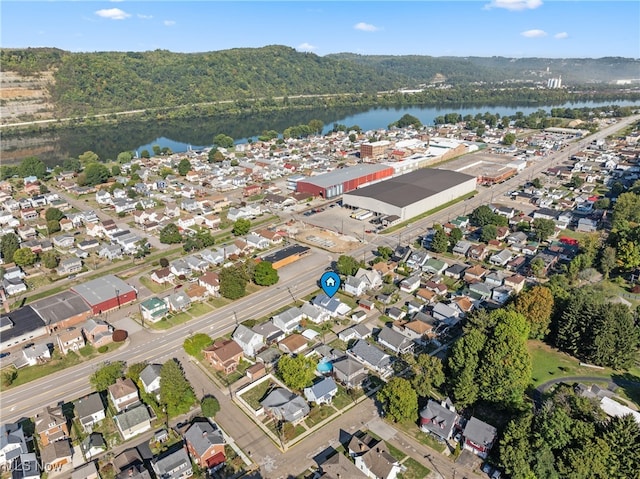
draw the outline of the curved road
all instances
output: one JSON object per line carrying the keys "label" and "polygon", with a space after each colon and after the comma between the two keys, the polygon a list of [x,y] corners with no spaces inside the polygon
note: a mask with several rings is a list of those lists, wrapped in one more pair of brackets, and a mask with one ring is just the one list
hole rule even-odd
{"label": "curved road", "polygon": [[[181,349],[184,338],[193,333],[204,332],[216,337],[233,329],[235,322],[265,316],[282,305],[291,303],[292,294],[299,298],[317,290],[317,281],[325,266],[334,256],[322,251],[287,267],[282,272],[283,278],[278,286],[265,289],[206,315],[160,334],[152,334],[145,330],[132,334],[128,345],[105,357],[89,361],[33,382],[0,393],[0,422],[14,421],[20,418],[31,416],[48,404],[75,399],[91,390],[88,378],[104,359],[126,361],[130,363],[145,361],[153,362],[167,359],[174,356]],[[404,238],[412,238],[424,232],[427,226],[435,222],[443,222],[481,204],[491,203],[492,199],[515,187],[524,180],[520,176],[516,176],[502,184],[489,188],[482,187],[475,199],[453,205],[429,217],[408,226],[398,233]],[[628,118],[539,161],[526,172],[534,176],[560,160],[565,160],[596,139],[605,137],[640,119],[639,115]],[[371,235],[367,238],[372,245],[366,244],[351,254],[355,257],[371,253],[379,245],[395,245],[394,236]]]}

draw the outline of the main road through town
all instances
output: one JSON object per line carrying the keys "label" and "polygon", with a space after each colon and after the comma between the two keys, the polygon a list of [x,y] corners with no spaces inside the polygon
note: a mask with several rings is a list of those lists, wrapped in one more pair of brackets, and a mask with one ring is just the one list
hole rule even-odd
{"label": "main road through town", "polygon": [[[130,335],[129,344],[106,356],[85,362],[35,381],[4,391],[0,392],[0,423],[32,416],[45,406],[63,401],[71,401],[91,391],[89,376],[107,359],[111,361],[121,360],[131,364],[138,362],[162,362],[177,355],[185,338],[192,334],[203,332],[215,337],[227,333],[235,327],[236,322],[266,316],[280,307],[317,290],[319,277],[336,255],[315,250],[309,257],[286,267],[281,273],[281,280],[278,285],[261,290],[204,316],[164,332],[154,334],[147,330],[140,330]],[[412,224],[398,232],[397,241],[409,242],[422,233],[434,223],[441,223],[464,213],[468,213],[481,204],[487,204],[524,181],[522,174],[490,188],[480,187],[480,191],[473,199],[453,205],[429,217]],[[640,118],[636,115],[622,120],[584,139],[575,142],[561,150],[539,160],[523,174],[531,178],[549,167],[569,158],[594,140],[613,134]],[[396,235],[370,235],[360,249],[350,253],[355,257],[370,255],[380,245],[396,246]]]}

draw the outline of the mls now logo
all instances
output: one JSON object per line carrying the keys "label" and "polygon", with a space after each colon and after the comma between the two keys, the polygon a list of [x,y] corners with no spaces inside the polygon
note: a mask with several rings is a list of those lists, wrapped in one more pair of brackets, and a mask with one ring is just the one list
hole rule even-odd
{"label": "mls now logo", "polygon": [[53,472],[58,472],[63,470],[64,464],[57,463],[49,464],[44,464],[36,458],[35,453],[30,453],[26,454],[22,454],[18,457],[13,459],[4,466],[3,471],[13,472],[14,471],[22,473],[23,478],[39,477],[42,472],[50,473]]}

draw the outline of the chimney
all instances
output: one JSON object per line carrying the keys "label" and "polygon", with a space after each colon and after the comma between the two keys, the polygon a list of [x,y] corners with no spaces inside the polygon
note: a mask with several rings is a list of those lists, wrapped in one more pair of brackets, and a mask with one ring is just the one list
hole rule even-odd
{"label": "chimney", "polygon": [[133,468],[130,468],[128,472],[128,476],[131,477],[132,477],[134,472]]}

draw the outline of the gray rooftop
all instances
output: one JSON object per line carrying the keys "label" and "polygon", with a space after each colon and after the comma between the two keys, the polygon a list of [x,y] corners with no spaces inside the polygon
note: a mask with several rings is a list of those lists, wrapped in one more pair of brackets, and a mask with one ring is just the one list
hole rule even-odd
{"label": "gray rooftop", "polygon": [[192,468],[190,459],[185,449],[181,448],[152,460],[152,465],[157,475],[163,479],[171,479],[181,477],[188,470]]}
{"label": "gray rooftop", "polygon": [[134,291],[132,287],[119,278],[113,275],[107,275],[75,286],[74,285],[73,290],[83,297],[85,301],[91,305],[96,305],[116,297],[116,290],[120,296],[129,292]]}
{"label": "gray rooftop", "polygon": [[333,186],[368,175],[389,169],[389,165],[375,164],[361,164],[354,166],[335,170],[331,172],[315,176],[305,178],[300,182],[309,183],[324,188]]}
{"label": "gray rooftop", "polygon": [[453,171],[428,168],[424,168],[371,185],[351,191],[345,195],[374,198],[400,208],[408,206],[416,202],[434,195],[475,178],[476,177]]}
{"label": "gray rooftop", "polygon": [[463,433],[464,437],[475,444],[487,447],[491,445],[495,439],[497,434],[496,428],[472,416],[466,425]]}
{"label": "gray rooftop", "polygon": [[305,416],[309,413],[309,406],[303,398],[283,388],[277,388],[272,391],[265,399],[260,402],[265,409],[269,409],[276,417],[281,418],[286,421],[292,422]]}
{"label": "gray rooftop", "polygon": [[358,340],[351,349],[351,353],[377,369],[383,369],[389,367],[391,364],[391,360],[390,356],[380,349],[364,340]]}
{"label": "gray rooftop", "polygon": [[190,427],[184,435],[185,440],[192,446],[197,454],[201,456],[213,445],[225,443],[222,433],[216,426],[215,428],[208,422],[196,422]]}
{"label": "gray rooftop", "polygon": [[91,308],[87,304],[80,295],[72,291],[64,291],[50,297],[31,302],[31,306],[46,324],[54,324],[84,313],[90,312]]}
{"label": "gray rooftop", "polygon": [[161,365],[157,364],[149,364],[144,368],[140,374],[140,379],[145,387],[146,388],[157,378],[160,376]]}
{"label": "gray rooftop", "polygon": [[150,420],[150,416],[148,412],[147,407],[143,405],[140,405],[133,408],[123,412],[113,417],[119,424],[122,431],[126,430]]}
{"label": "gray rooftop", "polygon": [[100,394],[96,392],[78,400],[74,403],[76,416],[80,419],[90,416],[104,409],[104,405],[101,399]]}

